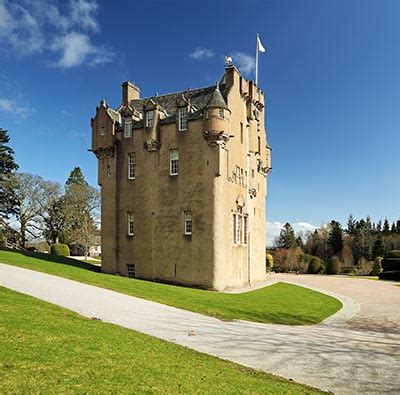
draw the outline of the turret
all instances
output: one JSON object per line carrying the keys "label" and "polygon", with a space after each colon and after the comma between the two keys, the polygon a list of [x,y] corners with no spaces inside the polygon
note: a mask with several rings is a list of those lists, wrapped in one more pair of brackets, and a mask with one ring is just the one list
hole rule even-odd
{"label": "turret", "polygon": [[211,95],[203,111],[203,134],[205,139],[211,144],[217,144],[226,143],[229,139],[229,117],[231,112],[222,95],[219,88],[219,83],[217,83],[215,89]]}

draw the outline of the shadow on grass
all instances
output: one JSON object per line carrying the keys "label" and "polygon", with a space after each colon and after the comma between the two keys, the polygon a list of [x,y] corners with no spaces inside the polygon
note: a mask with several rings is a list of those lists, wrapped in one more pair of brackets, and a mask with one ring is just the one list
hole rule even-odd
{"label": "shadow on grass", "polygon": [[29,257],[44,260],[49,262],[61,264],[75,267],[95,272],[101,272],[101,267],[82,261],[62,256],[37,252],[31,252],[27,251],[15,250],[4,247],[0,247],[0,250],[10,252],[12,252],[16,254],[20,254]]}

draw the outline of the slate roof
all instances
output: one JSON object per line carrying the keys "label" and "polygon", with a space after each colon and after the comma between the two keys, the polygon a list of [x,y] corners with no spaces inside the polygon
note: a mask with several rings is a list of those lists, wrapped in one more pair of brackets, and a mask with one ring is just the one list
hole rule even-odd
{"label": "slate roof", "polygon": [[[144,104],[151,99],[164,109],[166,111],[167,117],[160,122],[162,124],[172,123],[176,122],[176,114],[178,109],[177,102],[183,98],[189,101],[191,106],[196,110],[190,114],[188,119],[192,120],[200,118],[202,115],[203,109],[210,107],[221,107],[227,109],[226,99],[228,92],[225,82],[219,85],[219,89],[216,89],[216,85],[172,93],[164,95],[156,96],[134,100],[130,101],[130,107],[142,113]],[[145,121],[141,120],[133,124],[133,128],[142,128]]]}

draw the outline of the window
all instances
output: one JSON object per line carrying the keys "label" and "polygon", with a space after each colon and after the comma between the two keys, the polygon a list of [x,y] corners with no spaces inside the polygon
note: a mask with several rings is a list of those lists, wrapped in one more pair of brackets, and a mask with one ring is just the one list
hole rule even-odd
{"label": "window", "polygon": [[258,137],[258,152],[260,155],[261,151],[261,141],[259,135]]}
{"label": "window", "polygon": [[135,153],[129,153],[128,156],[128,179],[135,179],[136,173],[136,158]]}
{"label": "window", "polygon": [[243,209],[240,205],[239,207],[238,205],[236,213],[233,214],[233,240],[235,244],[247,244],[248,234],[248,216],[243,214]]}
{"label": "window", "polygon": [[111,177],[111,166],[109,161],[107,158],[107,176],[110,177]]}
{"label": "window", "polygon": [[100,128],[100,132],[101,136],[104,136],[106,133],[106,127],[105,125],[101,125]]}
{"label": "window", "polygon": [[146,127],[152,127],[154,124],[154,111],[147,111],[146,114]]}
{"label": "window", "polygon": [[132,212],[128,212],[127,215],[127,225],[128,223],[127,231],[128,236],[133,236],[134,234],[134,221],[133,214]]}
{"label": "window", "polygon": [[218,118],[223,119],[224,119],[224,109],[222,108],[221,107],[218,111]]}
{"label": "window", "polygon": [[182,131],[187,130],[187,108],[185,107],[183,108],[179,108],[178,114],[179,118],[179,131]]}
{"label": "window", "polygon": [[240,140],[243,145],[243,136],[244,138],[243,133],[243,124],[241,121],[240,126]]}
{"label": "window", "polygon": [[135,278],[136,276],[135,265],[133,264],[129,264],[125,265],[127,266],[127,276],[130,278]]}
{"label": "window", "polygon": [[126,117],[125,119],[124,117],[124,137],[127,138],[128,138],[132,136],[132,119],[130,117]]}
{"label": "window", "polygon": [[170,175],[178,175],[179,169],[179,153],[178,149],[171,149],[170,152]]}
{"label": "window", "polygon": [[184,214],[184,234],[187,235],[191,235],[192,233],[192,215],[191,211],[185,211]]}

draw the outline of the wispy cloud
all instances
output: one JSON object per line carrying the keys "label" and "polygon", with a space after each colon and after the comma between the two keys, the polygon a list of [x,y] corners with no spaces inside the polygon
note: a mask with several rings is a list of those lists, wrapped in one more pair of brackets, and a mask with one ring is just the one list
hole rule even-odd
{"label": "wispy cloud", "polygon": [[212,49],[200,47],[196,47],[193,52],[192,51],[189,55],[189,57],[195,60],[201,60],[208,59],[215,56],[215,54]]}
{"label": "wispy cloud", "polygon": [[95,0],[72,0],[62,3],[58,3],[53,0],[18,0],[14,1],[0,0],[0,49],[4,52],[21,57],[38,53],[58,55],[58,59],[50,63],[64,69],[84,65],[96,65],[111,62],[115,55],[112,50],[107,50],[103,47],[95,44],[91,35],[100,31],[97,15],[98,5]]}
{"label": "wispy cloud", "polygon": [[249,74],[255,71],[255,60],[254,56],[252,56],[246,53],[242,52],[233,52],[232,55],[233,62],[239,69],[239,70],[245,74]]}
{"label": "wispy cloud", "polygon": [[16,101],[6,98],[0,98],[0,111],[3,112],[8,113],[12,115],[17,116],[24,119],[30,115],[31,114],[35,112],[36,111],[32,108],[28,106],[18,104]]}
{"label": "wispy cloud", "polygon": [[[267,240],[267,246],[272,247],[275,239],[279,234],[284,224],[283,222],[267,222],[266,226]],[[297,234],[301,234],[306,232],[309,231],[313,231],[319,227],[306,222],[298,222],[296,223],[291,224],[293,228]]]}

